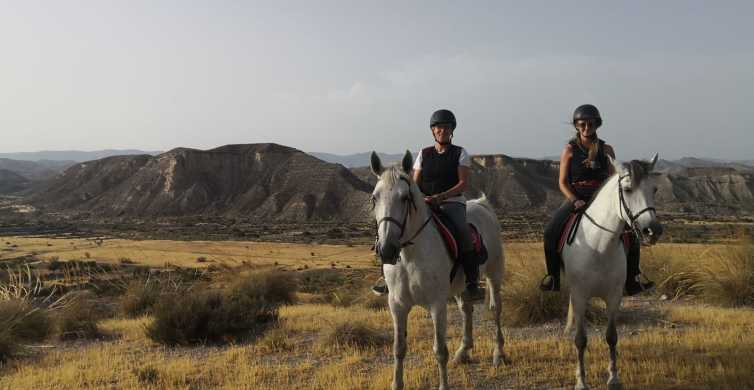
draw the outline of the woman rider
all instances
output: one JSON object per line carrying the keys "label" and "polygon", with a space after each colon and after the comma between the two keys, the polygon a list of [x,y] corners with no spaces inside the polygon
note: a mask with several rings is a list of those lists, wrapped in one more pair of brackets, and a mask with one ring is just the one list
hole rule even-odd
{"label": "woman rider", "polygon": [[[434,140],[433,145],[423,149],[416,159],[413,168],[413,178],[425,195],[425,201],[439,208],[452,222],[458,233],[457,239],[459,248],[460,258],[466,277],[466,294],[473,301],[484,300],[484,292],[478,287],[479,273],[479,265],[474,251],[470,233],[466,218],[466,200],[463,194],[469,179],[471,163],[470,156],[463,147],[452,144],[453,133],[457,124],[454,114],[448,110],[442,109],[434,112],[430,119],[430,127]],[[373,287],[374,292],[381,295],[387,292],[387,285],[379,284]]]}
{"label": "woman rider", "polygon": [[[583,210],[601,185],[613,172],[612,166],[607,159],[608,155],[614,159],[615,155],[612,147],[597,137],[596,131],[602,124],[600,113],[594,105],[586,104],[575,109],[572,123],[576,130],[576,134],[565,147],[561,154],[559,176],[559,188],[567,199],[555,213],[545,229],[544,236],[544,245],[547,269],[547,274],[540,284],[540,289],[547,291],[560,291],[560,257],[558,251],[559,236],[570,213],[576,210]],[[633,295],[654,287],[654,283],[650,281],[644,282],[640,280],[639,258],[640,254],[640,242],[632,236],[627,259],[627,277],[625,288],[627,295]]]}

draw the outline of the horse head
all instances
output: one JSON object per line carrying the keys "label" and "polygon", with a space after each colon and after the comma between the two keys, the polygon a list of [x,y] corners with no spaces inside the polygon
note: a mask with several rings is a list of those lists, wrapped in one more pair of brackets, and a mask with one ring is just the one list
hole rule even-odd
{"label": "horse head", "polygon": [[372,193],[371,201],[373,208],[374,217],[377,223],[377,240],[375,244],[375,249],[383,264],[396,264],[401,248],[401,239],[404,235],[407,223],[411,212],[416,210],[417,205],[410,175],[413,163],[412,154],[407,150],[403,158],[400,168],[395,167],[384,168],[377,154],[372,151],[371,158],[371,171],[379,178]]}
{"label": "horse head", "polygon": [[655,244],[664,230],[657,219],[654,198],[657,188],[652,172],[659,157],[656,153],[651,161],[632,160],[628,163],[619,163],[608,157],[616,172],[618,179],[618,197],[621,219],[629,225],[645,244]]}

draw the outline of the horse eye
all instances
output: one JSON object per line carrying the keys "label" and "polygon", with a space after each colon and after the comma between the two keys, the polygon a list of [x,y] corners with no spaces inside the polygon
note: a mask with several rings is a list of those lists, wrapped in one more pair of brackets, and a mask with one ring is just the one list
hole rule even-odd
{"label": "horse eye", "polygon": [[656,186],[653,190],[653,193],[656,194],[658,190],[658,189]]}

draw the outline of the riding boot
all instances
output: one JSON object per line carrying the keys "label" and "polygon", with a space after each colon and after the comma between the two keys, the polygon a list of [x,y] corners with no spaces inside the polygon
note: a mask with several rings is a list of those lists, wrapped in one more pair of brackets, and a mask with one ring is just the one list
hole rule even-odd
{"label": "riding boot", "polygon": [[466,278],[466,294],[471,301],[483,301],[485,297],[483,290],[479,288],[479,266],[476,255],[473,251],[470,251],[462,254],[461,259],[463,268]]}
{"label": "riding boot", "polygon": [[646,282],[641,280],[641,272],[639,267],[640,255],[640,244],[636,237],[631,237],[627,257],[627,279],[625,285],[625,293],[629,296],[635,295],[645,291],[651,290],[655,287],[655,283],[647,279]]}

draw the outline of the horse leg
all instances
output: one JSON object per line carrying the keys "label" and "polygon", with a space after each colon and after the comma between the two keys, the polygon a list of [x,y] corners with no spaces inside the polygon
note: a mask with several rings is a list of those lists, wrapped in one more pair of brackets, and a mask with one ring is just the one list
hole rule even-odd
{"label": "horse leg", "polygon": [[447,315],[447,308],[445,300],[444,300],[435,304],[430,309],[434,327],[434,344],[433,349],[436,356],[439,371],[440,381],[439,390],[448,390],[448,383],[447,366],[449,355],[446,343]]}
{"label": "horse leg", "polygon": [[463,318],[463,337],[462,344],[456,352],[454,358],[454,363],[466,363],[470,361],[469,353],[473,347],[473,304],[463,297],[463,293],[455,297],[458,306]]}
{"label": "horse leg", "polygon": [[407,321],[410,308],[406,308],[392,301],[390,301],[390,308],[394,324],[394,372],[392,386],[392,390],[402,390],[404,387],[403,377],[404,365],[404,359],[406,354],[407,346],[406,340],[407,334]]}
{"label": "horse leg", "polygon": [[608,365],[609,378],[607,384],[609,389],[614,390],[622,388],[618,375],[617,364],[617,345],[618,337],[616,327],[616,318],[619,310],[622,291],[620,291],[610,299],[607,305],[607,309],[608,321],[605,339],[609,347],[610,354],[609,367]]}
{"label": "horse leg", "polygon": [[502,363],[508,363],[503,351],[505,341],[501,329],[501,313],[502,309],[501,300],[501,286],[500,282],[495,281],[488,277],[487,280],[487,284],[489,288],[490,296],[490,310],[492,311],[495,322],[495,331],[496,343],[493,355],[493,366],[498,366]]}
{"label": "horse leg", "polygon": [[571,294],[571,305],[572,305],[576,328],[575,343],[577,350],[578,358],[576,370],[576,383],[574,388],[577,390],[585,390],[589,388],[586,384],[585,373],[584,357],[587,345],[587,337],[585,319],[585,313],[587,301],[586,299],[578,298]]}

